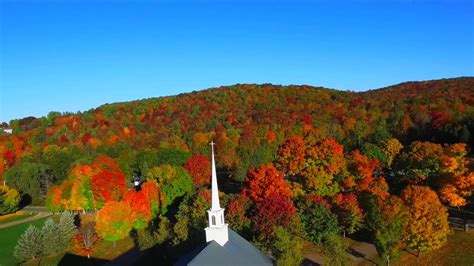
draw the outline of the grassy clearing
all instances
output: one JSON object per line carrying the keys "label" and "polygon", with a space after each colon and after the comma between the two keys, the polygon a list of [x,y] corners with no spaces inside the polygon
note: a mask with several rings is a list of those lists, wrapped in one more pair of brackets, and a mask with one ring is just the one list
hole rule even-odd
{"label": "grassy clearing", "polygon": [[35,260],[31,260],[24,263],[21,265],[28,266],[54,266],[59,264],[65,253],[63,252],[61,253],[54,254]]}
{"label": "grassy clearing", "polygon": [[17,225],[6,228],[0,229],[0,265],[14,265],[18,263],[15,257],[13,256],[14,248],[16,245],[18,240],[23,233],[29,225],[34,225],[41,228],[47,218],[44,218],[31,222]]}
{"label": "grassy clearing", "polygon": [[456,230],[448,239],[448,242],[440,249],[429,253],[421,254],[419,258],[405,251],[395,265],[405,266],[414,265],[449,265],[464,266],[462,265],[470,266],[474,265],[474,230],[466,232]]}
{"label": "grassy clearing", "polygon": [[19,212],[14,213],[3,216],[0,217],[0,225],[5,224],[16,221],[24,219],[35,216],[38,213],[30,212],[32,213],[19,211]]}
{"label": "grassy clearing", "polygon": [[94,253],[91,257],[100,259],[104,259],[111,260],[119,256],[127,251],[131,249],[135,246],[133,239],[131,237],[127,237],[121,240],[115,241],[115,247],[113,242],[106,241],[102,241],[96,245],[96,250]]}

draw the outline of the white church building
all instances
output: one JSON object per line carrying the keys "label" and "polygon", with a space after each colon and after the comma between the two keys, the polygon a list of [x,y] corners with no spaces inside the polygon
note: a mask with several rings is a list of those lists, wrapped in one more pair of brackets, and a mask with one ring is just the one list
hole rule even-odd
{"label": "white church building", "polygon": [[214,143],[211,143],[212,151],[212,169],[211,182],[212,190],[211,194],[212,198],[211,208],[207,211],[209,226],[205,228],[206,240],[207,243],[190,252],[179,260],[175,265],[181,266],[182,265],[203,266],[226,265],[273,265],[273,263],[267,256],[238,234],[228,227],[228,224],[225,223],[224,210],[220,205],[219,199],[217,178],[214,155]]}

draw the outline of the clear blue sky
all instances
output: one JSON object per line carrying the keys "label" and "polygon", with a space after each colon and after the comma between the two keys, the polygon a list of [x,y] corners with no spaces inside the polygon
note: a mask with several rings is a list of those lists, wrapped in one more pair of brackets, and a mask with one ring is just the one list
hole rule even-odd
{"label": "clear blue sky", "polygon": [[413,0],[391,1],[362,0],[358,1],[205,1],[172,3],[176,1],[77,1],[56,0],[4,1],[0,2],[1,41],[0,68],[0,122],[31,115],[36,116],[46,115],[50,111],[83,111],[108,102],[123,101],[174,94],[223,85],[242,83],[305,84],[348,90],[368,90],[411,80],[422,80],[474,75],[474,1],[419,1]]}

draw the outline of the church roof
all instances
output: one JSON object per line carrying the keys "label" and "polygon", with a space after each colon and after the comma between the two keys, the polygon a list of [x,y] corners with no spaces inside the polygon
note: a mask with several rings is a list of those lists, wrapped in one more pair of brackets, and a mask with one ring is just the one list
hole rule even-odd
{"label": "church roof", "polygon": [[205,246],[200,247],[179,260],[175,265],[180,266],[184,265],[195,266],[230,265],[273,265],[272,261],[267,256],[246,240],[231,229],[229,229],[229,240],[222,246],[215,241],[208,242]]}

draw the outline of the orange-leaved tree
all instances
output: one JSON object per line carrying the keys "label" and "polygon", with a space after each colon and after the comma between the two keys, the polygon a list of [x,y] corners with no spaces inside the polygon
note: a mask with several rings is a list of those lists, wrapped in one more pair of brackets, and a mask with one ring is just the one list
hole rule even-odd
{"label": "orange-leaved tree", "polygon": [[410,185],[402,191],[401,197],[405,204],[409,210],[409,220],[405,230],[404,240],[407,245],[419,252],[424,252],[438,249],[447,241],[447,237],[450,231],[449,227],[447,210],[440,202],[435,192],[428,187],[424,186]]}
{"label": "orange-leaved tree", "polygon": [[344,147],[332,138],[322,138],[315,130],[306,132],[304,137],[293,137],[289,139],[280,146],[276,163],[278,169],[290,175],[295,176],[301,181],[305,190],[309,192],[316,192],[321,195],[334,195],[338,190],[338,184],[336,180],[338,176],[343,174],[346,162],[344,156]]}
{"label": "orange-leaved tree", "polygon": [[61,186],[54,185],[49,188],[49,189],[46,201],[47,206],[50,211],[55,212],[60,211],[64,209],[64,207],[62,203],[63,197],[63,190]]}
{"label": "orange-leaved tree", "polygon": [[469,172],[462,174],[456,174],[449,177],[441,188],[439,192],[441,199],[446,202],[451,206],[456,207],[460,207],[465,206],[468,202],[467,198],[473,194],[474,188],[474,172]]}
{"label": "orange-leaved tree", "polygon": [[342,183],[342,187],[346,190],[359,192],[363,192],[367,191],[375,194],[383,198],[388,196],[388,186],[384,178],[376,175],[380,170],[380,164],[378,160],[374,159],[370,159],[366,156],[362,154],[359,150],[354,150],[356,151],[351,152],[347,159],[348,161],[348,169],[350,174],[344,179]]}
{"label": "orange-leaved tree", "polygon": [[152,217],[156,217],[160,211],[160,207],[161,208],[166,205],[165,198],[163,194],[161,192],[156,182],[152,181],[147,181],[142,185],[141,190],[146,196],[150,204]]}
{"label": "orange-leaved tree", "polygon": [[258,203],[266,199],[273,194],[278,194],[285,197],[292,197],[292,192],[289,185],[285,182],[283,173],[279,172],[271,163],[261,166],[257,169],[251,169],[246,180],[246,184],[243,193],[251,199],[254,203]]}
{"label": "orange-leaved tree", "polygon": [[100,237],[108,241],[113,241],[115,245],[115,241],[125,238],[129,233],[132,228],[133,220],[132,210],[128,204],[124,202],[117,202],[111,201],[106,203],[102,209],[97,213],[96,222],[96,230]]}
{"label": "orange-leaved tree", "polygon": [[446,147],[446,151],[441,160],[441,171],[443,178],[442,185],[438,192],[441,200],[447,203],[452,207],[456,207],[461,210],[464,223],[464,227],[467,232],[468,229],[467,218],[463,207],[469,203],[469,198],[473,195],[474,189],[474,172],[470,171],[468,165],[468,161],[465,157],[467,153],[466,148],[466,144],[462,143],[457,144],[453,144]]}

